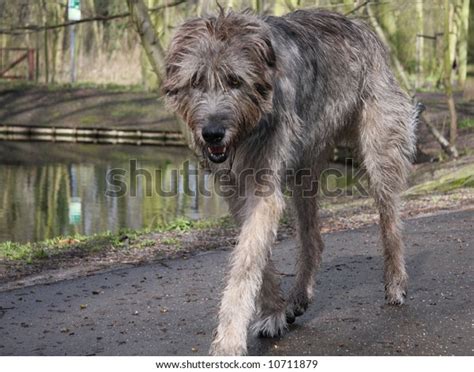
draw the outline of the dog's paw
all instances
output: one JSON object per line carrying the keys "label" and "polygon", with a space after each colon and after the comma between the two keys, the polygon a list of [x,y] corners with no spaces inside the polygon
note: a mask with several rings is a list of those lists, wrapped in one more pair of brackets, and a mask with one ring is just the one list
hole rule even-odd
{"label": "dog's paw", "polygon": [[254,335],[260,337],[277,337],[283,335],[287,327],[286,315],[284,311],[280,311],[280,312],[263,317],[258,320],[252,325],[251,330]]}
{"label": "dog's paw", "polygon": [[216,342],[214,341],[211,345],[209,353],[213,356],[243,356],[247,354],[247,350],[245,346],[243,345],[237,345],[239,344],[232,345],[228,343],[222,342]]}
{"label": "dog's paw", "polygon": [[309,305],[310,301],[306,293],[297,293],[296,295],[291,295],[287,302],[286,315],[286,320],[289,325],[295,322],[296,317],[303,315],[307,309]]}
{"label": "dog's paw", "polygon": [[209,351],[210,355],[217,356],[242,356],[247,354],[246,335],[238,334],[233,334],[233,332],[220,332],[217,330]]}
{"label": "dog's paw", "polygon": [[387,304],[397,306],[403,305],[405,301],[407,294],[407,277],[403,276],[402,278],[397,280],[393,280],[385,285],[385,297]]}

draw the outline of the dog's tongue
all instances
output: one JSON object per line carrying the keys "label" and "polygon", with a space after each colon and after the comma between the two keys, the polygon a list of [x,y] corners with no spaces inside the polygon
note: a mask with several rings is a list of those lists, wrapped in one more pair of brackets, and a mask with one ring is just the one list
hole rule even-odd
{"label": "dog's tongue", "polygon": [[209,150],[212,154],[221,154],[225,152],[226,147],[224,146],[211,146],[210,145]]}

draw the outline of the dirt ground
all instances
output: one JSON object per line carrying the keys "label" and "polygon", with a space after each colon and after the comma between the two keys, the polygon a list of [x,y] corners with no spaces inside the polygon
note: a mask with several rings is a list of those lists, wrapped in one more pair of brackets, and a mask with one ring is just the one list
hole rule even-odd
{"label": "dirt ground", "polygon": [[86,88],[54,88],[43,86],[24,86],[4,85],[0,84],[0,125],[44,126],[49,127],[84,128],[135,130],[160,131],[179,131],[172,115],[164,109],[157,93],[117,91]]}

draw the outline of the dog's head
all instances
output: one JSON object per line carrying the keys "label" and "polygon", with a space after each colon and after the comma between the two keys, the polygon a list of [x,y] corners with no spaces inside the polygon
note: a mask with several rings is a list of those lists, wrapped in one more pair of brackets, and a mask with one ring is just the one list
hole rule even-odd
{"label": "dog's head", "polygon": [[170,44],[166,60],[166,76],[163,87],[168,105],[182,117],[194,133],[195,142],[211,162],[220,163],[226,160],[231,149],[236,147],[242,139],[249,135],[257,125],[264,114],[272,110],[272,83],[276,62],[270,38],[270,33],[265,23],[253,15],[230,12],[226,14],[222,13],[216,17],[192,19],[183,24],[177,31]]}

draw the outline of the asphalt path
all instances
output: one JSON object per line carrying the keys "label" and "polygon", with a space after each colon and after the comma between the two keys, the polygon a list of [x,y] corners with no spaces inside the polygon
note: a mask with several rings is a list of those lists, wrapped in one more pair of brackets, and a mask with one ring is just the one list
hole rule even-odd
{"label": "asphalt path", "polygon": [[[326,248],[317,282],[315,301],[282,338],[262,339],[249,336],[249,355],[473,355],[473,284],[474,210],[435,215],[406,221],[407,261],[410,282],[407,304],[398,308],[385,305],[382,278],[382,259],[377,226],[328,234],[324,236]],[[206,355],[210,343],[229,255],[229,250],[218,250],[186,258],[164,261],[142,266],[115,270],[55,283],[31,286],[0,293],[0,355]],[[283,287],[288,290],[294,278],[295,241],[290,239],[279,243],[274,250],[274,257],[282,274]]]}

